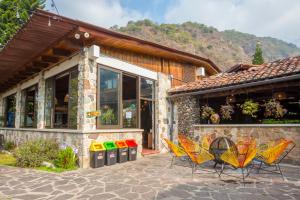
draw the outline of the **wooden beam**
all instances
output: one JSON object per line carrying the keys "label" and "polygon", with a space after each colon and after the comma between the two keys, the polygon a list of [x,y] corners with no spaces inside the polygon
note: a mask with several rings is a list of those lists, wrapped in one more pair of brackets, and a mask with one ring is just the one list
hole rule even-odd
{"label": "wooden beam", "polygon": [[59,62],[59,58],[58,57],[50,56],[41,56],[41,60],[44,62],[49,63],[55,63]]}
{"label": "wooden beam", "polygon": [[49,64],[45,62],[34,61],[33,63],[34,67],[39,68],[45,68],[49,66]]}
{"label": "wooden beam", "polygon": [[71,55],[71,51],[65,49],[59,48],[53,48],[52,50],[54,55],[58,56],[62,56],[66,57]]}

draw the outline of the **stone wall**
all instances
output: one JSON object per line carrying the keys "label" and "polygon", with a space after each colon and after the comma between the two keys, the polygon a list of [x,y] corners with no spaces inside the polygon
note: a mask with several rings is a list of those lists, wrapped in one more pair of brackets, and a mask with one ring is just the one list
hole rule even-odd
{"label": "stone wall", "polygon": [[165,137],[169,138],[170,133],[169,132],[169,126],[171,125],[170,120],[170,116],[171,112],[170,103],[167,99],[167,90],[171,88],[171,81],[167,74],[158,73],[158,79],[156,85],[156,95],[155,112],[156,120],[155,118],[156,132],[156,142],[155,140],[156,145],[156,149],[161,150],[163,149],[163,145],[161,141],[161,139]]}
{"label": "stone wall", "polygon": [[78,154],[80,167],[85,168],[89,168],[89,149],[90,145],[93,140],[101,142],[131,139],[135,139],[138,144],[138,157],[142,156],[141,155],[142,147],[142,131],[144,131],[140,129],[106,130],[98,130],[94,132],[82,132],[78,130],[68,130],[48,129],[44,129],[40,130],[36,129],[26,129],[4,128],[0,128],[0,134],[4,135],[6,141],[14,141],[18,145],[30,140],[43,139],[54,139],[60,144],[65,144],[74,147],[78,149]]}
{"label": "stone wall", "polygon": [[256,138],[258,144],[266,143],[268,141],[280,138],[286,138],[291,140],[295,142],[296,146],[290,154],[285,158],[284,162],[300,165],[300,125],[264,125],[260,124],[256,125],[248,125],[244,124],[242,125],[195,125],[193,135],[195,137],[199,136],[201,139],[202,135],[215,133],[217,137],[220,136],[225,136],[230,138],[234,141],[236,141],[243,137],[248,137],[248,136]]}
{"label": "stone wall", "polygon": [[186,96],[182,97],[179,97],[173,100],[175,110],[174,114],[176,114],[175,118],[178,126],[174,126],[175,133],[176,132],[191,135],[193,130],[193,126],[194,124],[198,124],[200,121],[200,110],[198,101],[196,97],[192,96]]}

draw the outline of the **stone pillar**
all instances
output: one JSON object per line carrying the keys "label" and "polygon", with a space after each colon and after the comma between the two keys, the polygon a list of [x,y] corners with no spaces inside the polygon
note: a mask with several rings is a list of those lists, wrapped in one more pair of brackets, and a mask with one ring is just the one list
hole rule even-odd
{"label": "stone pillar", "polygon": [[87,116],[87,112],[94,111],[97,109],[96,104],[97,92],[96,87],[97,89],[97,65],[95,61],[96,60],[89,59],[88,52],[88,48],[84,48],[80,56],[80,58],[78,68],[79,72],[78,79],[79,80],[78,85],[78,129],[83,131],[88,130],[96,130],[96,119],[94,118],[88,118]]}
{"label": "stone pillar", "polygon": [[37,129],[44,129],[45,127],[44,111],[45,101],[45,81],[43,72],[41,72],[39,73],[38,90],[38,97],[37,99],[38,103],[37,114]]}
{"label": "stone pillar", "polygon": [[177,118],[178,126],[177,124],[178,132],[179,133],[181,133],[186,134],[192,136],[193,134],[193,129],[192,129],[194,124],[199,124],[200,120],[200,107],[197,98],[194,96],[182,96],[184,97],[179,97],[176,99],[174,101],[176,105],[177,111],[176,116],[177,114]]}
{"label": "stone pillar", "polygon": [[163,145],[161,141],[162,138],[167,137],[165,138],[170,138],[170,131],[169,133],[171,122],[170,123],[171,108],[170,103],[167,98],[168,94],[167,92],[171,87],[171,80],[168,75],[166,75],[162,73],[158,73],[158,78],[156,88],[156,103],[155,107],[156,125],[156,149],[162,150],[163,149]]}
{"label": "stone pillar", "polygon": [[20,84],[17,85],[16,100],[16,105],[15,120],[15,128],[20,128],[21,126],[21,107],[22,95],[21,88]]}

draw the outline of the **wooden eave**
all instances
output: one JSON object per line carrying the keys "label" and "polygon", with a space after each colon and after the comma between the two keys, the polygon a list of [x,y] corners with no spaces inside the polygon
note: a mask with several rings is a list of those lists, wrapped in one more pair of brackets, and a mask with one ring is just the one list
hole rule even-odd
{"label": "wooden eave", "polygon": [[[0,52],[0,93],[29,78],[38,72],[51,67],[77,52],[84,46],[88,46],[92,44],[97,44],[149,55],[176,60],[177,61],[205,67],[209,74],[215,74],[221,70],[209,59],[174,49],[141,39],[136,38],[80,21],[56,15],[52,13],[42,10],[36,10],[31,16],[27,23],[23,26],[5,46]],[[78,41],[74,37],[74,33],[80,33],[81,37]],[[81,35],[86,32],[91,36],[86,39]],[[51,25],[49,27],[49,20]]]}

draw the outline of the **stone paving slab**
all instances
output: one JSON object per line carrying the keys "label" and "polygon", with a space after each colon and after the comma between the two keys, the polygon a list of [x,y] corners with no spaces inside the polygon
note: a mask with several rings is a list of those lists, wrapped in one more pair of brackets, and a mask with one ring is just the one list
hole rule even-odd
{"label": "stone paving slab", "polygon": [[285,175],[285,181],[279,175],[259,174],[250,174],[244,185],[237,177],[222,176],[220,180],[218,176],[219,175],[201,171],[193,176],[189,167],[175,166],[170,170],[169,166],[171,158],[166,154],[161,154],[139,159],[138,161],[129,162],[112,166],[95,169],[81,169],[74,171],[59,174],[40,171],[29,169],[24,169],[4,166],[0,166],[0,200],[9,199],[22,199],[27,200],[40,199],[62,200],[71,199],[104,200],[108,199],[115,200],[119,199],[140,200],[181,200],[185,199],[190,200],[196,199],[211,200],[252,200],[256,199],[271,200],[281,199],[288,200],[295,200],[300,199],[300,167],[296,166],[286,165],[282,167]]}

